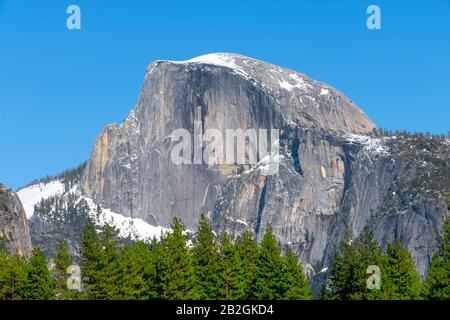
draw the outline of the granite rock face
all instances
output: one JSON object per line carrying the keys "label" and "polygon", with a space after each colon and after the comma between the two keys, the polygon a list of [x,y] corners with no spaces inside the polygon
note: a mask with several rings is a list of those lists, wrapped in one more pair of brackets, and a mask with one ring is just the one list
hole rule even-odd
{"label": "granite rock face", "polygon": [[26,258],[29,257],[32,249],[28,224],[25,212],[19,198],[11,191],[1,184],[0,185],[0,244],[6,245],[6,247],[11,254],[17,254]]}
{"label": "granite rock face", "polygon": [[[341,137],[332,134],[297,130],[292,133],[300,142],[298,152],[299,165],[292,158],[292,152],[286,151],[281,162],[278,175],[264,177],[256,169],[231,177],[223,188],[215,209],[213,220],[215,229],[220,232],[227,231],[235,237],[248,228],[253,229],[261,240],[267,225],[271,224],[276,234],[286,249],[290,248],[299,255],[300,259],[313,276],[329,266],[333,255],[340,243],[347,227],[353,237],[357,236],[367,225],[384,249],[398,237],[413,255],[418,272],[424,276],[436,247],[436,234],[448,213],[446,206],[446,194],[450,188],[450,175],[449,164],[450,144],[444,140],[437,142],[429,138],[423,138],[427,144],[426,154],[421,154],[423,144],[408,138],[376,138],[359,135],[345,135]],[[287,138],[287,146],[291,139]]]}
{"label": "granite rock face", "polygon": [[[102,205],[126,216],[142,219],[152,224],[168,227],[174,216],[180,217],[188,229],[195,228],[200,212],[207,212],[217,233],[228,231],[234,237],[247,229],[254,230],[260,239],[269,222],[282,244],[293,249],[311,274],[316,274],[329,265],[331,255],[342,237],[346,226],[356,236],[368,224],[383,245],[398,236],[413,253],[420,273],[424,274],[436,245],[434,236],[446,215],[445,193],[449,190],[449,140],[420,142],[406,138],[368,136],[376,127],[361,110],[336,89],[294,71],[242,56],[229,54],[213,54],[182,62],[158,61],[149,65],[138,103],[123,124],[107,126],[96,142],[82,177],[81,186],[83,194]],[[223,164],[219,165],[197,164],[177,165],[170,160],[174,143],[170,138],[175,129],[184,128],[193,133],[194,121],[202,122],[203,130],[212,129],[280,129],[278,171],[275,175],[263,175],[266,164],[262,159],[255,165]],[[440,183],[427,185],[426,177],[437,170],[443,178]],[[429,152],[421,157],[422,146]]]}
{"label": "granite rock face", "polygon": [[231,173],[238,169],[230,165],[211,167],[207,165],[177,165],[170,161],[170,152],[173,146],[169,138],[175,129],[182,128],[193,131],[195,120],[202,122],[204,131],[211,128],[223,132],[227,129],[282,129],[292,126],[296,127],[320,129],[343,133],[356,132],[370,132],[374,126],[364,113],[340,93],[326,85],[312,80],[296,72],[237,55],[212,55],[205,58],[182,63],[163,61],[155,62],[149,66],[138,104],[123,124],[107,126],[96,143],[83,178],[83,190],[86,195],[118,212],[128,216],[138,217],[157,224],[168,225],[174,216],[181,216],[189,228],[194,226],[200,211],[210,212],[214,210],[217,196]]}

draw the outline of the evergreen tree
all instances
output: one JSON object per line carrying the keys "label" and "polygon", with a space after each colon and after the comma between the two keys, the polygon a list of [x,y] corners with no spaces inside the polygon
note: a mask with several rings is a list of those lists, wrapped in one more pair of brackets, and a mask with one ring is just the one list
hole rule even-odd
{"label": "evergreen tree", "polygon": [[254,290],[255,298],[259,300],[281,299],[283,295],[283,262],[281,256],[281,250],[277,243],[277,241],[272,231],[272,227],[269,225],[261,243],[259,253],[256,264],[257,268],[256,271],[256,275],[254,279]]}
{"label": "evergreen tree", "polygon": [[303,267],[298,262],[297,258],[293,252],[289,249],[286,254],[283,260],[284,264],[283,268],[284,284],[285,285],[284,290],[283,299],[292,300],[311,300],[311,292],[308,281],[303,271]]}
{"label": "evergreen tree", "polygon": [[96,285],[100,281],[99,268],[99,257],[102,250],[99,237],[97,233],[95,225],[91,219],[88,219],[83,229],[81,241],[81,248],[80,252],[82,273],[84,282],[84,288],[88,299],[99,299],[101,298],[97,291]]}
{"label": "evergreen tree", "polygon": [[102,228],[101,234],[97,234],[94,223],[89,219],[83,230],[81,252],[83,277],[85,278],[85,289],[88,298],[96,300],[115,299],[120,299],[120,290],[117,284],[121,282],[121,274],[118,251],[116,247],[115,234],[111,226],[107,224]]}
{"label": "evergreen tree", "polygon": [[4,244],[0,244],[0,299],[5,300],[6,300],[6,293],[9,287],[8,285],[9,279],[10,278],[7,278],[6,270],[8,265],[9,259],[9,253],[5,245]]}
{"label": "evergreen tree", "polygon": [[128,300],[142,300],[151,298],[153,295],[150,288],[150,284],[155,278],[154,272],[155,272],[150,249],[145,243],[140,241],[138,242],[123,246],[121,260],[123,276],[121,288],[121,298]]}
{"label": "evergreen tree", "polygon": [[227,232],[225,232],[222,237],[220,245],[220,294],[219,298],[226,300],[234,300],[240,298],[239,293],[239,284],[242,279],[239,276],[239,271],[241,267],[241,260],[240,260],[236,250],[236,246],[230,241],[230,238]]}
{"label": "evergreen tree", "polygon": [[236,299],[247,300],[255,299],[255,295],[253,289],[254,278],[256,274],[257,267],[256,264],[259,253],[259,248],[253,233],[249,231],[245,231],[238,239],[235,245],[235,249],[237,257],[236,268],[237,266],[236,281]]}
{"label": "evergreen tree", "polygon": [[[163,241],[159,241],[153,240],[151,247],[151,251],[153,272],[152,277],[148,279],[149,294],[150,299],[162,299],[164,295],[163,280],[164,273],[165,267],[165,255]],[[162,240],[164,235],[161,235]]]}
{"label": "evergreen tree", "polygon": [[373,238],[372,232],[366,227],[354,243],[351,240],[349,231],[345,230],[345,235],[340,247],[340,250],[336,252],[330,268],[331,275],[327,286],[322,289],[322,297],[325,299],[348,300],[362,300],[383,299],[382,291],[378,289],[369,289],[367,286],[367,268],[371,265],[375,265],[381,268],[382,264],[382,257],[381,250],[377,242]]}
{"label": "evergreen tree", "polygon": [[335,251],[333,261],[330,267],[330,278],[328,283],[322,290],[322,298],[328,300],[348,300],[353,291],[354,268],[356,257],[356,250],[351,239],[349,230],[345,230],[344,237],[340,245],[340,249]]}
{"label": "evergreen tree", "polygon": [[48,268],[46,259],[44,255],[40,249],[35,248],[32,252],[32,255],[26,267],[27,273],[24,288],[24,298],[28,300],[49,300],[54,299],[54,294],[55,284],[50,272]]}
{"label": "evergreen tree", "polygon": [[198,298],[194,288],[195,282],[195,272],[193,268],[192,257],[190,252],[186,245],[187,238],[184,233],[184,228],[180,220],[175,217],[172,226],[172,232],[166,234],[163,239],[163,246],[164,250],[163,257],[163,269],[161,278],[162,282],[163,298],[166,299],[176,300],[191,299]]}
{"label": "evergreen tree", "polygon": [[117,244],[115,239],[117,235],[111,226],[107,224],[105,224],[100,235],[101,253],[99,257],[99,261],[100,281],[97,287],[99,291],[98,292],[103,299],[113,300],[120,299],[120,289],[118,284],[120,284],[122,274],[120,266],[119,255],[117,248]]}
{"label": "evergreen tree", "polygon": [[24,288],[26,276],[26,266],[25,261],[22,256],[16,255],[10,256],[6,246],[0,244],[0,299],[7,300],[22,300],[24,297]]}
{"label": "evergreen tree", "polygon": [[220,292],[219,281],[218,250],[214,234],[210,225],[205,215],[202,213],[199,220],[199,224],[192,250],[194,270],[196,279],[195,283],[197,295],[199,299],[218,299]]}
{"label": "evergreen tree", "polygon": [[426,299],[435,300],[450,300],[450,217],[447,217],[444,223],[443,234],[438,236],[438,247],[437,251],[433,256],[430,267],[429,267],[426,280],[423,287],[423,295]]}
{"label": "evergreen tree", "polygon": [[387,253],[384,259],[382,271],[382,289],[384,299],[393,300],[413,300],[419,298],[421,286],[420,278],[415,268],[411,254],[405,249],[401,242],[397,239],[393,244],[388,244]]}
{"label": "evergreen tree", "polygon": [[[353,300],[366,300],[383,299],[382,289],[369,289],[367,285],[368,276],[367,272],[367,268],[372,265],[379,266],[382,275],[383,273],[382,267],[383,263],[383,259],[381,249],[377,241],[373,239],[373,234],[367,226],[362,232],[356,240],[355,244],[356,250],[356,260],[355,262],[352,282],[353,286],[353,292],[351,293],[349,298]],[[381,287],[385,284],[381,283]]]}
{"label": "evergreen tree", "polygon": [[61,240],[58,245],[57,250],[54,260],[55,267],[53,271],[55,281],[56,289],[56,297],[60,299],[67,299],[71,296],[67,287],[67,280],[70,275],[68,275],[67,270],[72,264],[72,259],[67,243],[63,240]]}

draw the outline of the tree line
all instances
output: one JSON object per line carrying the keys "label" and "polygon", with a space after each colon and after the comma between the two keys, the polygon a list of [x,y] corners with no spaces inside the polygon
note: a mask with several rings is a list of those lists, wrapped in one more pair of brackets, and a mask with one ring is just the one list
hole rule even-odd
{"label": "tree line", "polygon": [[22,257],[8,255],[4,248],[0,253],[0,299],[90,299],[94,300],[117,299],[240,299],[244,300],[255,299],[311,299],[311,291],[301,265],[291,250],[283,255],[270,226],[261,242],[257,243],[252,232],[243,233],[234,243],[226,232],[218,241],[205,216],[201,215],[197,232],[193,241],[189,243],[185,230],[180,220],[175,218],[172,225],[172,231],[165,233],[160,241],[153,241],[149,244],[141,241],[118,244],[115,231],[107,224],[99,231],[94,223],[89,220],[83,229],[80,253],[81,281],[83,290],[79,292],[67,288],[67,268],[74,263],[66,243],[61,241],[53,261],[53,265],[49,270],[44,254],[38,249],[33,249],[32,255],[27,263]]}
{"label": "tree line", "polygon": [[[271,300],[284,299],[303,300],[312,298],[309,282],[295,254],[289,249],[284,255],[269,225],[261,243],[256,242],[253,232],[245,232],[233,242],[227,232],[218,240],[205,216],[201,215],[194,240],[189,242],[181,220],[174,218],[171,232],[164,233],[160,241],[119,243],[114,230],[108,224],[100,229],[89,219],[83,230],[80,254],[81,273],[72,275],[71,279],[80,276],[82,291],[69,290],[67,269],[74,263],[66,242],[61,241],[50,268],[44,255],[39,249],[33,249],[32,255],[28,261],[17,255],[9,255],[4,247],[0,249],[0,299],[12,300],[87,299],[91,300],[124,299],[142,300],[153,299],[176,299]],[[439,247],[431,262],[426,281],[422,283],[415,269],[412,256],[398,240],[388,246],[386,252],[382,252],[379,245],[373,238],[371,231],[366,228],[354,242],[347,232],[329,268],[330,276],[321,293],[321,299],[349,300],[356,299],[450,299],[450,222],[448,218],[444,225],[444,232],[438,237]],[[380,267],[380,289],[369,289],[367,268],[370,264]]]}
{"label": "tree line", "polygon": [[[438,248],[432,258],[425,281],[422,282],[415,268],[413,258],[406,248],[401,243],[399,239],[388,245],[386,251],[382,252],[378,243],[373,237],[373,233],[366,227],[355,241],[351,240],[349,232],[346,232],[339,248],[336,252],[330,269],[330,276],[327,282],[323,285],[321,294],[322,299],[345,300],[450,300],[450,217],[447,217],[444,223],[442,233],[437,235]],[[368,284],[369,280],[367,274],[369,266],[377,266],[380,270],[379,274],[380,286],[378,290],[371,289]],[[450,211],[450,194],[448,200],[448,208]]]}

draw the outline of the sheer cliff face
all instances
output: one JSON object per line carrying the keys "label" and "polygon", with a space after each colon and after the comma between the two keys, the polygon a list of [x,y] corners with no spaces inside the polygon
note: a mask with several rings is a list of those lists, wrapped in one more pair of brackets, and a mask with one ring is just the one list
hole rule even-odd
{"label": "sheer cliff face", "polygon": [[1,184],[0,185],[0,244],[4,244],[11,254],[17,254],[26,258],[28,258],[31,252],[31,243],[27,220],[25,212],[21,203],[17,196]]}
{"label": "sheer cliff face", "polygon": [[[374,125],[360,110],[341,94],[327,85],[311,80],[302,74],[245,57],[233,55],[210,55],[182,63],[162,61],[151,64],[147,71],[143,88],[138,104],[124,124],[107,126],[95,145],[83,181],[83,191],[95,200],[108,206],[113,210],[129,216],[138,217],[157,224],[168,225],[174,215],[183,217],[189,228],[193,227],[200,211],[212,212],[218,195],[222,186],[234,169],[229,166],[221,166],[210,168],[206,165],[174,165],[170,159],[170,151],[173,146],[169,137],[175,129],[184,128],[193,131],[194,120],[202,121],[204,131],[213,128],[225,133],[225,129],[263,129],[297,127],[320,129],[343,133],[371,131]],[[330,150],[329,158],[337,151]],[[328,147],[324,146],[324,152],[328,152]],[[330,208],[335,205],[329,203]]]}
{"label": "sheer cliff face", "polygon": [[[315,272],[327,265],[331,253],[347,225],[356,236],[365,225],[380,228],[376,235],[383,241],[399,235],[418,255],[417,261],[423,270],[434,246],[434,231],[445,213],[439,199],[433,199],[425,206],[426,197],[416,203],[416,209],[383,207],[396,186],[396,177],[412,174],[401,166],[402,162],[391,150],[398,142],[387,139],[374,139],[363,136],[373,130],[374,125],[361,110],[334,88],[310,79],[302,74],[242,56],[217,53],[182,62],[159,61],[149,65],[138,104],[123,124],[107,126],[98,139],[86,167],[81,183],[84,194],[114,211],[158,225],[169,226],[174,216],[181,217],[188,228],[194,229],[200,212],[208,213],[217,232],[229,231],[234,237],[246,229],[253,229],[260,237],[269,222],[284,245],[292,247],[300,256],[303,263]],[[239,165],[222,165],[210,166],[206,164],[176,165],[171,160],[170,153],[174,145],[170,137],[175,129],[183,128],[193,132],[194,121],[201,121],[204,130],[217,129],[224,133],[226,129],[280,129],[279,173],[267,176],[263,174],[263,162],[253,166]]]}

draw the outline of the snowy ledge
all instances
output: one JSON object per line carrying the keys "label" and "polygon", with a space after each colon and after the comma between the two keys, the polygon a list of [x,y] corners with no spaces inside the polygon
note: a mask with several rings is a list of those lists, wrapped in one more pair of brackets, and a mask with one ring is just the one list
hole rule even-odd
{"label": "snowy ledge", "polygon": [[348,143],[360,145],[364,146],[364,149],[374,155],[389,155],[389,151],[388,147],[384,143],[385,138],[375,138],[368,136],[364,135],[352,134],[348,134],[344,136],[344,137]]}

